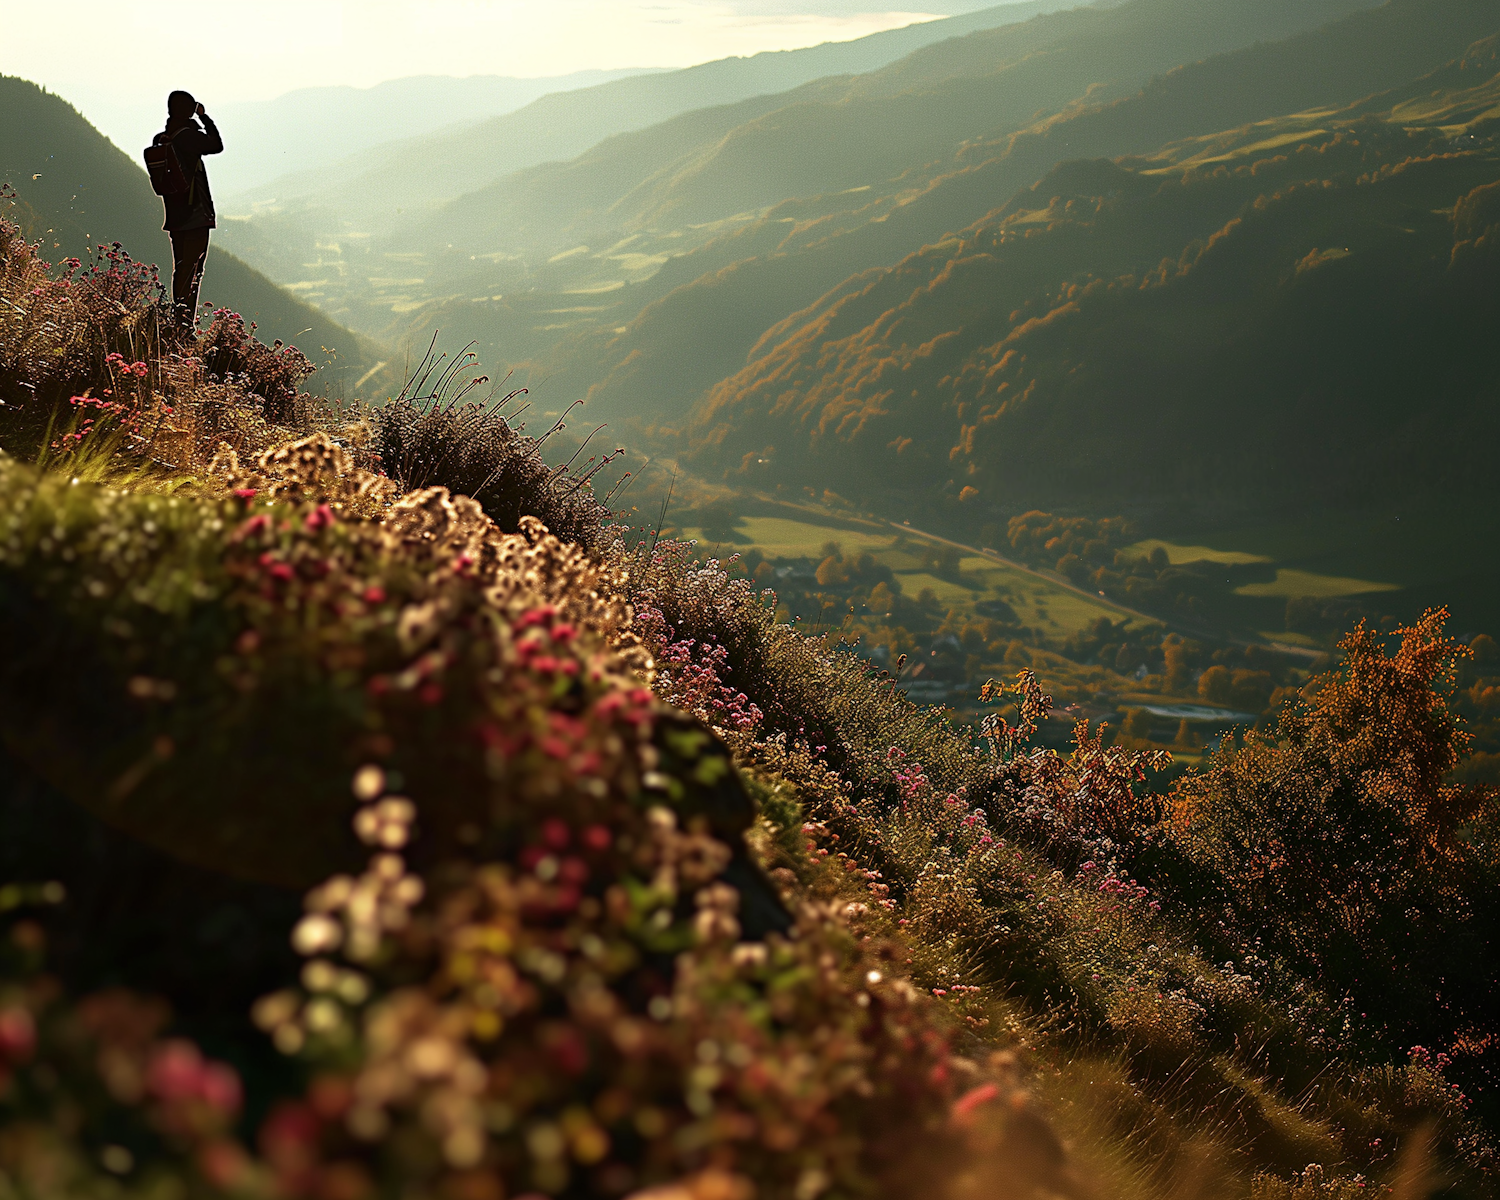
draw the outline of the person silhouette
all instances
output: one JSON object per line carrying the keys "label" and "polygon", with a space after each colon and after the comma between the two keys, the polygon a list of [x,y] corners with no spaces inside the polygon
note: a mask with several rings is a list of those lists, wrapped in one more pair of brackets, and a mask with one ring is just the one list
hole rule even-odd
{"label": "person silhouette", "polygon": [[199,286],[209,245],[210,231],[216,227],[216,216],[203,157],[223,152],[224,146],[218,129],[201,104],[187,91],[172,91],[167,100],[168,118],[165,129],[154,137],[153,145],[170,141],[189,186],[186,191],[164,195],[165,221],[163,228],[169,233],[173,252],[172,290],[176,320],[189,328],[195,324]]}

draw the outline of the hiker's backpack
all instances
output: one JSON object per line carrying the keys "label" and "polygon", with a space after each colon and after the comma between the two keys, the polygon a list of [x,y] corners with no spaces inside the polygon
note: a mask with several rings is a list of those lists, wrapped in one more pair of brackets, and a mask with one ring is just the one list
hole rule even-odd
{"label": "hiker's backpack", "polygon": [[191,183],[182,167],[170,137],[155,142],[144,151],[145,164],[155,193],[163,196],[184,194],[190,191]]}

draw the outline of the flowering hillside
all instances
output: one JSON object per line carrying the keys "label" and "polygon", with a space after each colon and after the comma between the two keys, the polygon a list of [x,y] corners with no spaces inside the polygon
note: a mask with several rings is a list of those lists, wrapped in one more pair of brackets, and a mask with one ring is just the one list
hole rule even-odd
{"label": "flowering hillside", "polygon": [[[167,333],[155,281],[119,250],[51,269],[10,223],[0,228],[0,1191],[18,1196],[607,1197],[666,1200],[888,1196],[1414,1196],[1441,1179],[1453,1195],[1493,1194],[1487,1079],[1491,795],[1444,782],[1465,748],[1440,688],[1454,654],[1436,615],[1406,634],[1395,659],[1371,634],[1350,637],[1346,670],[1288,709],[1280,739],[1253,740],[1162,796],[1149,783],[1166,756],[1109,747],[1085,724],[1066,757],[1028,747],[1051,702],[1029,671],[1009,688],[1017,723],[992,716],[977,738],[922,711],[851,654],[774,623],[774,607],[728,564],[695,560],[691,545],[629,541],[591,494],[591,470],[548,469],[499,407],[468,404],[460,364],[424,371],[388,406],[340,410],[305,395],[306,359],[259,343],[232,312],[193,338]],[[1420,974],[1404,977],[1401,920],[1423,931]]]}

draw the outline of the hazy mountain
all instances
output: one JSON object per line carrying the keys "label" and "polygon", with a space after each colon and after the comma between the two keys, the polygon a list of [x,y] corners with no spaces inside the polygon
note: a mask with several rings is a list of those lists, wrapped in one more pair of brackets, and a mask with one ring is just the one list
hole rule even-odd
{"label": "hazy mountain", "polygon": [[902,173],[948,157],[966,140],[1005,135],[1084,97],[1109,98],[1133,91],[1152,76],[1208,55],[1305,30],[1369,4],[1367,0],[1264,0],[1252,5],[1200,0],[1135,0],[1117,7],[1072,9],[925,47],[878,71],[811,84],[776,97],[692,113],[646,130],[609,139],[572,163],[536,167],[456,200],[405,236],[413,246],[452,245],[459,252],[484,252],[590,241],[602,234],[700,225],[791,198],[884,184]]}
{"label": "hazy mountain", "polygon": [[211,109],[231,149],[218,165],[217,182],[225,198],[293,172],[318,171],[353,154],[379,144],[444,130],[454,134],[485,119],[515,111],[544,95],[591,87],[629,76],[652,73],[651,69],[581,71],[566,75],[534,78],[416,76],[387,81],[365,89],[346,86],[302,88],[268,101],[230,103]]}
{"label": "hazy mountain", "polygon": [[[162,207],[143,170],[85,120],[69,103],[27,81],[0,75],[0,107],[8,118],[0,124],[0,181],[13,187],[31,214],[32,227],[26,231],[54,261],[70,256],[87,259],[97,245],[119,241],[136,260],[159,264],[164,276],[170,276],[171,254],[168,236],[161,230]],[[262,337],[295,344],[319,365],[336,356],[318,382],[337,388],[360,378],[381,358],[377,347],[282,290],[253,268],[219,248],[209,250],[202,298],[231,308],[259,324]]]}
{"label": "hazy mountain", "polygon": [[1500,39],[1490,39],[1433,75],[1342,111],[1319,109],[1184,141],[1134,160],[1068,162],[978,224],[891,267],[855,277],[766,333],[743,369],[714,388],[691,422],[695,461],[739,479],[813,479],[857,497],[895,496],[974,524],[1011,503],[1239,510],[1442,494],[1458,509],[1475,492],[1491,493],[1500,434],[1500,366],[1487,348],[1500,321],[1500,140],[1496,136]]}
{"label": "hazy mountain", "polygon": [[244,207],[253,201],[302,202],[327,206],[366,222],[394,217],[398,209],[448,200],[532,164],[570,159],[612,134],[644,128],[688,111],[785,91],[819,78],[873,71],[929,44],[1069,6],[1077,0],[1026,0],[850,40],[801,49],[718,60],[685,69],[621,79],[596,86],[545,95],[519,110],[475,125],[414,139],[384,144],[346,158],[335,156],[314,170],[281,177],[235,198]]}

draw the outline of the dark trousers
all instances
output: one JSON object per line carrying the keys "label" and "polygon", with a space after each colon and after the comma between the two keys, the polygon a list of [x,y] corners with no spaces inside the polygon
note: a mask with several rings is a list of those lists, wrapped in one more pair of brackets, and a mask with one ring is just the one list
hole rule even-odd
{"label": "dark trousers", "polygon": [[173,256],[172,291],[177,320],[184,324],[195,324],[199,288],[210,239],[210,228],[170,231]]}

